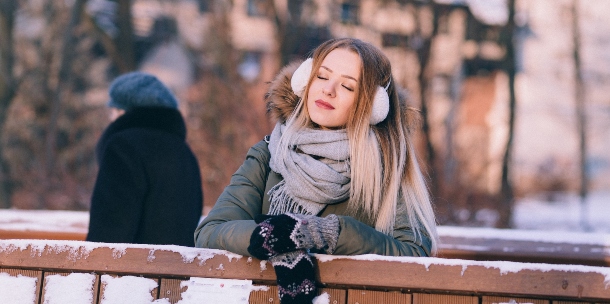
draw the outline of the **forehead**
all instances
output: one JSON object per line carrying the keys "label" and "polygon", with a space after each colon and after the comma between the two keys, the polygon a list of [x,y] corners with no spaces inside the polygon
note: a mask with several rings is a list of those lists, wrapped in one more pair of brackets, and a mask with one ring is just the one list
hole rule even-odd
{"label": "forehead", "polygon": [[322,67],[329,69],[334,73],[341,75],[348,76],[359,80],[360,71],[362,63],[359,55],[355,52],[350,50],[344,49],[334,49],[326,56],[322,62]]}

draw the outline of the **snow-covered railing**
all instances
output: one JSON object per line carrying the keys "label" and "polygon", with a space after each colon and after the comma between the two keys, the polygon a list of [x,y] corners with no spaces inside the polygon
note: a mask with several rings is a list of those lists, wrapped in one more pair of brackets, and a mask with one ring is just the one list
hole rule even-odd
{"label": "snow-covered railing", "polygon": [[[273,267],[265,262],[223,251],[172,246],[107,244],[78,241],[30,240],[0,240],[0,303],[7,303],[278,303]],[[387,257],[373,255],[349,256],[316,255],[321,293],[316,303],[350,304],[378,303],[558,303],[565,301],[610,302],[610,268],[604,267],[532,263],[481,261],[435,258]]]}
{"label": "snow-covered railing", "polygon": [[474,260],[489,260],[545,263],[560,264],[574,264],[594,266],[610,266],[610,234],[557,231],[543,231],[508,229],[504,229],[440,226],[438,230],[441,240],[439,251],[439,256],[449,258],[456,258]]}
{"label": "snow-covered railing", "polygon": [[[610,266],[610,234],[596,233],[583,233],[559,231],[555,232],[545,231],[518,230],[512,229],[508,230],[487,228],[457,227],[439,226],[439,233],[441,241],[439,248],[439,257],[486,261],[492,260],[562,264],[574,264],[594,266]],[[88,212],[78,211],[20,210],[12,210],[0,209],[0,239],[43,239],[66,240],[84,240],[87,233],[89,216]]]}

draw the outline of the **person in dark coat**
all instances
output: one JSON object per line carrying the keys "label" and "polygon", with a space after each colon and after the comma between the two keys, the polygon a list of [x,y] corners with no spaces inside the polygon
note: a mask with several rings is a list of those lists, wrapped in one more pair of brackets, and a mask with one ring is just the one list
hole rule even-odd
{"label": "person in dark coat", "polygon": [[139,72],[132,72],[116,78],[111,85],[109,90],[110,100],[108,104],[113,110],[125,112],[106,128],[97,145],[96,152],[99,169],[91,201],[89,230],[86,240],[97,242],[148,244],[168,244],[194,247],[193,233],[202,214],[203,196],[198,162],[186,141],[186,125],[177,107],[179,103],[169,89],[154,76]]}

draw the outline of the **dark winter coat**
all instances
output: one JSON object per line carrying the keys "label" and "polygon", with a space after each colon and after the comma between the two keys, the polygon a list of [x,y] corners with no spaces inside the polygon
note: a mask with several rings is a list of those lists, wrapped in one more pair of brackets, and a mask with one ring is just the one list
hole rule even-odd
{"label": "dark winter coat", "polygon": [[88,241],[119,243],[158,244],[167,244],[187,246],[194,246],[192,234],[196,227],[202,212],[202,192],[200,172],[197,160],[185,141],[186,129],[184,121],[179,111],[170,108],[156,107],[139,107],[128,111],[108,126],[98,143],[96,153],[98,158],[99,170],[92,197],[91,204]]}
{"label": "dark winter coat", "polygon": [[[261,140],[248,151],[245,161],[232,177],[230,183],[219,197],[213,208],[195,231],[196,247],[222,249],[248,256],[249,239],[257,224],[253,220],[256,215],[267,213],[270,205],[268,193],[271,188],[282,180],[282,176],[272,171],[269,166],[270,154],[266,142]],[[341,228],[336,249],[333,254],[342,255],[375,254],[394,256],[430,256],[431,242],[424,234],[423,239],[415,237],[408,219],[405,208],[398,208],[393,233],[388,235],[376,231],[372,223],[367,224],[365,219],[354,216],[349,216],[347,210],[348,202],[326,206],[319,216],[338,214]],[[282,71],[272,84],[268,98],[268,110],[283,123],[296,104],[297,98],[290,89],[290,76],[296,67],[290,66]]]}

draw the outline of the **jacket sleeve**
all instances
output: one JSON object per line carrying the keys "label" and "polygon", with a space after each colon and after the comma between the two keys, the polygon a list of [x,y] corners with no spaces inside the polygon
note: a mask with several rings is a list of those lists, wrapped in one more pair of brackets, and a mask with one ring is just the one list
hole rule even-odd
{"label": "jacket sleeve", "polygon": [[267,176],[270,170],[268,166],[270,156],[265,142],[261,141],[248,151],[246,159],[239,169],[233,175],[229,185],[225,188],[212,209],[195,231],[195,243],[196,247],[227,250],[242,255],[249,256],[247,249],[250,240],[250,236],[256,227],[254,217],[262,212],[262,203]]}
{"label": "jacket sleeve", "polygon": [[341,228],[336,249],[333,254],[338,255],[376,254],[390,256],[431,256],[431,240],[424,232],[416,236],[409,223],[406,209],[400,205],[397,209],[394,230],[392,235],[386,235],[363,223],[350,216],[339,216]]}
{"label": "jacket sleeve", "polygon": [[146,177],[141,160],[136,151],[125,139],[117,137],[109,141],[100,159],[101,161],[92,196],[91,203],[89,229],[86,240],[98,242],[134,243],[143,208],[142,204],[147,188]]}

